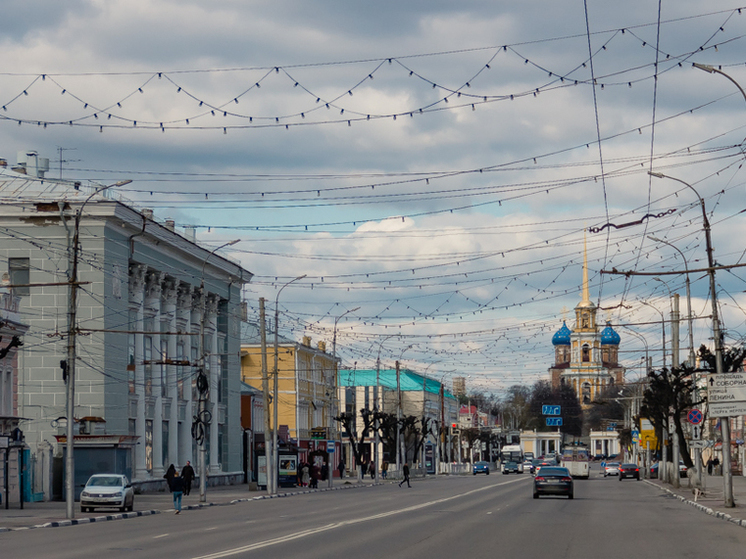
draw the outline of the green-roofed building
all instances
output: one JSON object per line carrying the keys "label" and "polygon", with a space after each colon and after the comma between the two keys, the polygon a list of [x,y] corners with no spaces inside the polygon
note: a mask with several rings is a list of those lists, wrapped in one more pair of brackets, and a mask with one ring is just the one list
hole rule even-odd
{"label": "green-roofed building", "polygon": [[[385,413],[397,414],[400,393],[402,416],[428,417],[434,426],[435,433],[439,432],[441,426],[445,426],[443,441],[439,446],[437,434],[429,435],[424,448],[431,447],[432,455],[426,452],[416,457],[412,455],[412,449],[402,452],[402,461],[406,460],[412,465],[428,469],[432,472],[439,471],[438,463],[456,455],[451,448],[450,426],[458,422],[458,401],[451,391],[441,381],[408,369],[399,369],[398,378],[396,369],[339,369],[338,376],[340,411],[354,414],[358,421],[358,434],[362,429],[362,421],[359,410],[378,408]],[[396,467],[396,450],[385,449],[381,443],[378,454],[378,468],[384,459],[391,464],[390,471]],[[372,436],[363,441],[367,463],[375,458],[374,447],[375,443]],[[345,460],[351,472],[354,468],[354,455],[349,447],[349,442],[343,438]]]}

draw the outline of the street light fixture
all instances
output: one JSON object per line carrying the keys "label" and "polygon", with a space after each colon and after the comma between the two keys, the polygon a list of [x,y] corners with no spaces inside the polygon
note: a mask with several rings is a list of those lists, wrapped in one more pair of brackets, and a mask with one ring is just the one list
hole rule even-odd
{"label": "street light fixture", "polygon": [[[714,340],[716,374],[723,374],[722,351],[722,342],[719,321],[715,276],[714,259],[712,246],[710,225],[704,201],[694,187],[683,180],[656,172],[648,172],[652,176],[659,178],[666,178],[683,184],[693,191],[698,198],[702,212],[703,226],[705,233],[706,247],[708,262],[708,273],[710,285],[713,336]],[[721,427],[723,451],[723,458],[724,506],[731,508],[735,506],[733,496],[730,447],[730,421],[727,417],[721,419]]]}
{"label": "street light fixture", "polygon": [[68,336],[66,367],[67,376],[66,389],[66,415],[67,413],[65,476],[66,498],[66,516],[69,520],[74,518],[74,416],[75,381],[76,365],[77,308],[78,268],[80,246],[80,226],[83,210],[87,203],[96,195],[111,188],[130,184],[132,180],[126,180],[96,188],[82,203],[75,214],[73,236],[70,240],[70,231],[67,225],[67,220],[63,221],[68,236],[69,266],[68,278],[69,284],[68,309]]}
{"label": "street light fixture", "polygon": [[269,484],[271,478],[271,494],[277,494],[278,488],[278,471],[277,467],[279,462],[278,441],[278,395],[279,397],[278,382],[279,371],[278,368],[278,348],[279,298],[281,293],[286,287],[295,282],[305,278],[308,275],[304,274],[293,279],[283,285],[278,291],[275,302],[275,321],[274,344],[274,369],[273,392],[273,421],[272,444],[272,460],[268,471],[267,478]]}
{"label": "street light fixture", "polygon": [[199,447],[199,461],[200,491],[199,502],[206,502],[207,467],[206,452],[206,439],[208,435],[209,422],[207,408],[207,400],[209,396],[210,382],[205,373],[205,355],[204,342],[206,303],[205,282],[204,278],[206,266],[211,256],[221,249],[238,243],[241,239],[236,239],[225,243],[213,249],[204,260],[200,278],[200,322],[198,346],[198,360],[197,386],[199,391],[198,412],[195,433]]}

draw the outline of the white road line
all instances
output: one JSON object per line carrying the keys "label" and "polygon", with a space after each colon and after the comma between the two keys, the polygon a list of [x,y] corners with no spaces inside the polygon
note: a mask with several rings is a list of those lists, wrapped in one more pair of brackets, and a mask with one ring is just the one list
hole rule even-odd
{"label": "white road line", "polygon": [[295,540],[343,527],[388,517],[421,509],[498,487],[521,481],[525,478],[520,478],[483,487],[456,495],[400,509],[385,512],[370,516],[330,524],[247,545],[193,558],[194,559],[219,559],[252,551]]}
{"label": "white road line", "polygon": [[156,536],[154,536],[153,539],[158,539],[169,536],[171,534],[165,533],[167,534],[163,534]]}

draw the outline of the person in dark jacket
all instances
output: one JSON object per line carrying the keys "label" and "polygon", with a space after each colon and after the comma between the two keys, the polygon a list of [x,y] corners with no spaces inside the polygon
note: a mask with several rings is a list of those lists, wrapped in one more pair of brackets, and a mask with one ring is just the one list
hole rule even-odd
{"label": "person in dark jacket", "polygon": [[175,510],[175,514],[180,514],[181,510],[181,503],[185,485],[183,476],[180,476],[174,469],[174,475],[171,481],[171,488],[173,496],[173,501]]}
{"label": "person in dark jacket", "polygon": [[186,464],[182,470],[181,475],[184,481],[184,495],[189,495],[191,490],[192,483],[195,478],[195,473],[190,461],[187,461]]}
{"label": "person in dark jacket", "polygon": [[176,470],[174,464],[170,464],[164,476],[163,475],[164,479],[166,479],[169,490],[169,491],[173,491],[172,486],[171,488],[173,478],[174,478],[176,474]]}
{"label": "person in dark jacket", "polygon": [[411,488],[409,476],[410,475],[410,471],[409,467],[407,463],[404,463],[403,468],[403,478],[401,482],[400,481],[399,486],[400,488],[406,480],[407,486]]}

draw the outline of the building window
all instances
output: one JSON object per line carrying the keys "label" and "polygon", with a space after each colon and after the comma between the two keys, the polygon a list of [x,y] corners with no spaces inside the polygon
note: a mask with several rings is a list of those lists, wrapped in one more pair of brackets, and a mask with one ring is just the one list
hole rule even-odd
{"label": "building window", "polygon": [[11,285],[26,285],[25,287],[18,287],[14,288],[14,294],[21,296],[26,296],[30,295],[30,287],[26,286],[30,283],[30,263],[29,258],[8,258],[8,265]]}
{"label": "building window", "polygon": [[590,383],[586,382],[582,384],[582,400],[583,404],[589,404],[591,401],[591,387]]}
{"label": "building window", "polygon": [[588,344],[586,344],[582,346],[582,362],[590,362],[590,348]]}

